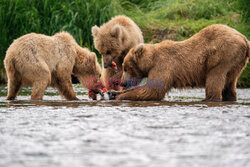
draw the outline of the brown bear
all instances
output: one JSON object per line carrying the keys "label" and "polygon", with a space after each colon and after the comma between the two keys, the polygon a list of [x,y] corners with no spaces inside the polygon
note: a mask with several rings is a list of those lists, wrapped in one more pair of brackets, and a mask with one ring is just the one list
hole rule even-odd
{"label": "brown bear", "polygon": [[237,80],[247,63],[250,55],[249,45],[250,44],[246,37],[230,27],[223,25],[212,25],[203,29],[191,38],[184,41],[178,42],[167,40],[157,44],[141,44],[131,49],[124,60],[123,67],[123,72],[122,79],[124,80],[125,84],[133,78],[137,80],[144,77],[148,77],[149,84],[136,86],[120,92],[113,92],[117,94],[115,98],[119,100],[162,100],[167,92],[172,88],[205,87],[207,101],[237,101],[236,90],[236,86]]}
{"label": "brown bear", "polygon": [[7,99],[12,100],[16,98],[18,92],[22,86],[33,86],[32,90],[31,99],[36,100],[42,99],[45,89],[49,86],[56,87],[65,98],[69,100],[78,100],[72,87],[71,74],[75,75],[84,86],[88,77],[94,77],[99,78],[101,74],[101,69],[99,64],[98,64],[96,55],[85,48],[81,48],[70,34],[66,32],[61,32],[52,36],[48,36],[41,34],[31,33],[23,36],[15,40],[10,46],[7,51],[4,63],[6,69],[8,80],[8,92]]}
{"label": "brown bear", "polygon": [[[116,16],[106,23],[100,27],[94,26],[92,28],[92,34],[94,38],[94,43],[95,47],[99,52],[102,56],[102,67],[103,65],[102,74],[102,78],[105,86],[109,89],[116,89],[117,87],[113,84],[112,79],[121,79],[122,73],[122,66],[123,60],[126,55],[131,48],[139,44],[144,42],[141,30],[131,19],[125,16]],[[117,70],[111,69],[111,65],[114,60],[117,66]]]}

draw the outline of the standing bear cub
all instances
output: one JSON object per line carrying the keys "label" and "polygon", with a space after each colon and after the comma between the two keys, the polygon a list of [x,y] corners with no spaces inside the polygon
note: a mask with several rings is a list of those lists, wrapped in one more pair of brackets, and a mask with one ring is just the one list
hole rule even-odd
{"label": "standing bear cub", "polygon": [[[99,52],[102,56],[102,66],[104,67],[102,71],[102,78],[105,86],[109,89],[118,89],[114,82],[116,79],[120,80],[122,75],[122,65],[124,58],[130,49],[135,46],[139,44],[144,42],[141,30],[131,19],[125,16],[116,16],[108,22],[104,24],[100,27],[94,26],[92,28],[92,34],[94,38],[94,43],[95,47]],[[117,70],[112,69],[111,67],[113,60],[117,66]],[[114,81],[111,80],[114,79]]]}
{"label": "standing bear cub", "polygon": [[4,63],[8,78],[8,91],[7,100],[13,100],[22,86],[33,86],[32,90],[31,99],[36,99],[34,100],[42,99],[45,89],[49,86],[56,87],[65,98],[69,100],[77,100],[77,98],[72,87],[71,74],[75,75],[84,86],[88,77],[94,77],[99,78],[101,74],[101,69],[98,63],[95,53],[91,52],[87,49],[80,47],[69,33],[65,32],[60,32],[53,36],[49,36],[33,33],[25,35],[15,40],[10,46],[7,51]]}
{"label": "standing bear cub", "polygon": [[175,88],[196,87],[205,87],[207,101],[233,101],[237,100],[236,91],[236,86],[237,80],[247,63],[250,55],[249,42],[246,37],[230,27],[223,25],[212,25],[205,28],[189,39],[181,42],[176,42],[167,40],[157,44],[142,44],[132,48],[124,60],[123,67],[123,75],[124,85],[133,78],[138,80],[144,77],[148,77],[148,82],[151,83],[143,86],[136,86],[120,92],[116,92],[116,99],[121,100],[162,100],[167,92],[173,87]]}

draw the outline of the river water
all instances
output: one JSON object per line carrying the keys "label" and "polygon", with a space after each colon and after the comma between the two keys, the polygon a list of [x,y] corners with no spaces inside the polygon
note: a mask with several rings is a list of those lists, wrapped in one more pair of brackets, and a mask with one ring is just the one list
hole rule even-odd
{"label": "river water", "polygon": [[31,88],[23,88],[16,101],[5,101],[6,87],[0,87],[0,167],[17,167],[21,166],[34,167],[78,167],[82,166],[129,167],[145,167],[150,166],[154,167],[169,166],[187,167],[192,166],[209,166],[213,167],[224,166],[246,167],[250,165],[250,89],[237,89],[239,101],[227,103],[201,102],[205,95],[204,89],[180,90],[172,89],[161,102],[95,101],[87,99],[87,90],[75,85],[74,89],[81,101],[67,101],[62,99],[54,89],[47,89],[46,94],[43,101],[30,101]]}

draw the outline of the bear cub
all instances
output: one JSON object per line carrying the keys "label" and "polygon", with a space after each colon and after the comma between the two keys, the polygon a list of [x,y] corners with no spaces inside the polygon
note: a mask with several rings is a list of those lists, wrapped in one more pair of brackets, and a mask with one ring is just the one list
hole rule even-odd
{"label": "bear cub", "polygon": [[[92,28],[92,35],[94,39],[94,43],[95,47],[102,56],[102,64],[103,68],[102,73],[102,78],[105,86],[109,89],[119,89],[115,82],[121,80],[122,70],[122,65],[124,58],[130,49],[135,46],[139,44],[144,42],[141,30],[131,19],[125,16],[116,16],[106,23],[99,27],[94,25]],[[111,69],[112,62],[115,62],[117,66],[117,70]]]}
{"label": "bear cub", "polygon": [[203,29],[198,33],[192,37],[184,41],[176,42],[168,40],[155,44],[141,44],[131,49],[125,58],[123,64],[123,74],[124,86],[132,78],[139,80],[144,77],[148,77],[148,81],[161,81],[161,84],[154,82],[145,86],[136,86],[120,92],[116,92],[116,99],[121,100],[162,100],[167,92],[172,88],[181,88],[196,87],[200,88],[205,87],[207,101],[237,101],[236,88],[237,80],[247,63],[250,55],[249,44],[250,44],[247,38],[234,29],[224,25],[212,25]]}
{"label": "bear cub", "polygon": [[69,33],[65,32],[61,32],[52,36],[48,36],[41,34],[31,33],[23,36],[17,39],[11,44],[6,53],[6,56],[4,60],[4,64],[6,69],[8,80],[8,92],[7,99],[11,100],[15,99],[19,91],[22,86],[32,86],[32,90],[31,99],[36,100],[42,99],[45,89],[50,86],[57,88],[64,97],[68,100],[78,100],[72,87],[71,74],[75,75],[81,83],[85,86],[87,81],[85,80],[89,77],[99,78],[101,74],[101,69],[99,64],[98,64],[96,55],[85,48],[80,47]]}

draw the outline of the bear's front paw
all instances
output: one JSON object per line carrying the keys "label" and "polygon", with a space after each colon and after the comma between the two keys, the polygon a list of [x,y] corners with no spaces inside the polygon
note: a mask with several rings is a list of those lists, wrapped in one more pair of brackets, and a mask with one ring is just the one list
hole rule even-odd
{"label": "bear's front paw", "polygon": [[116,91],[112,90],[108,92],[109,98],[109,100],[115,100],[117,95],[121,94],[121,92]]}
{"label": "bear's front paw", "polygon": [[126,95],[124,94],[119,94],[121,95],[117,95],[115,98],[115,100],[126,100]]}

